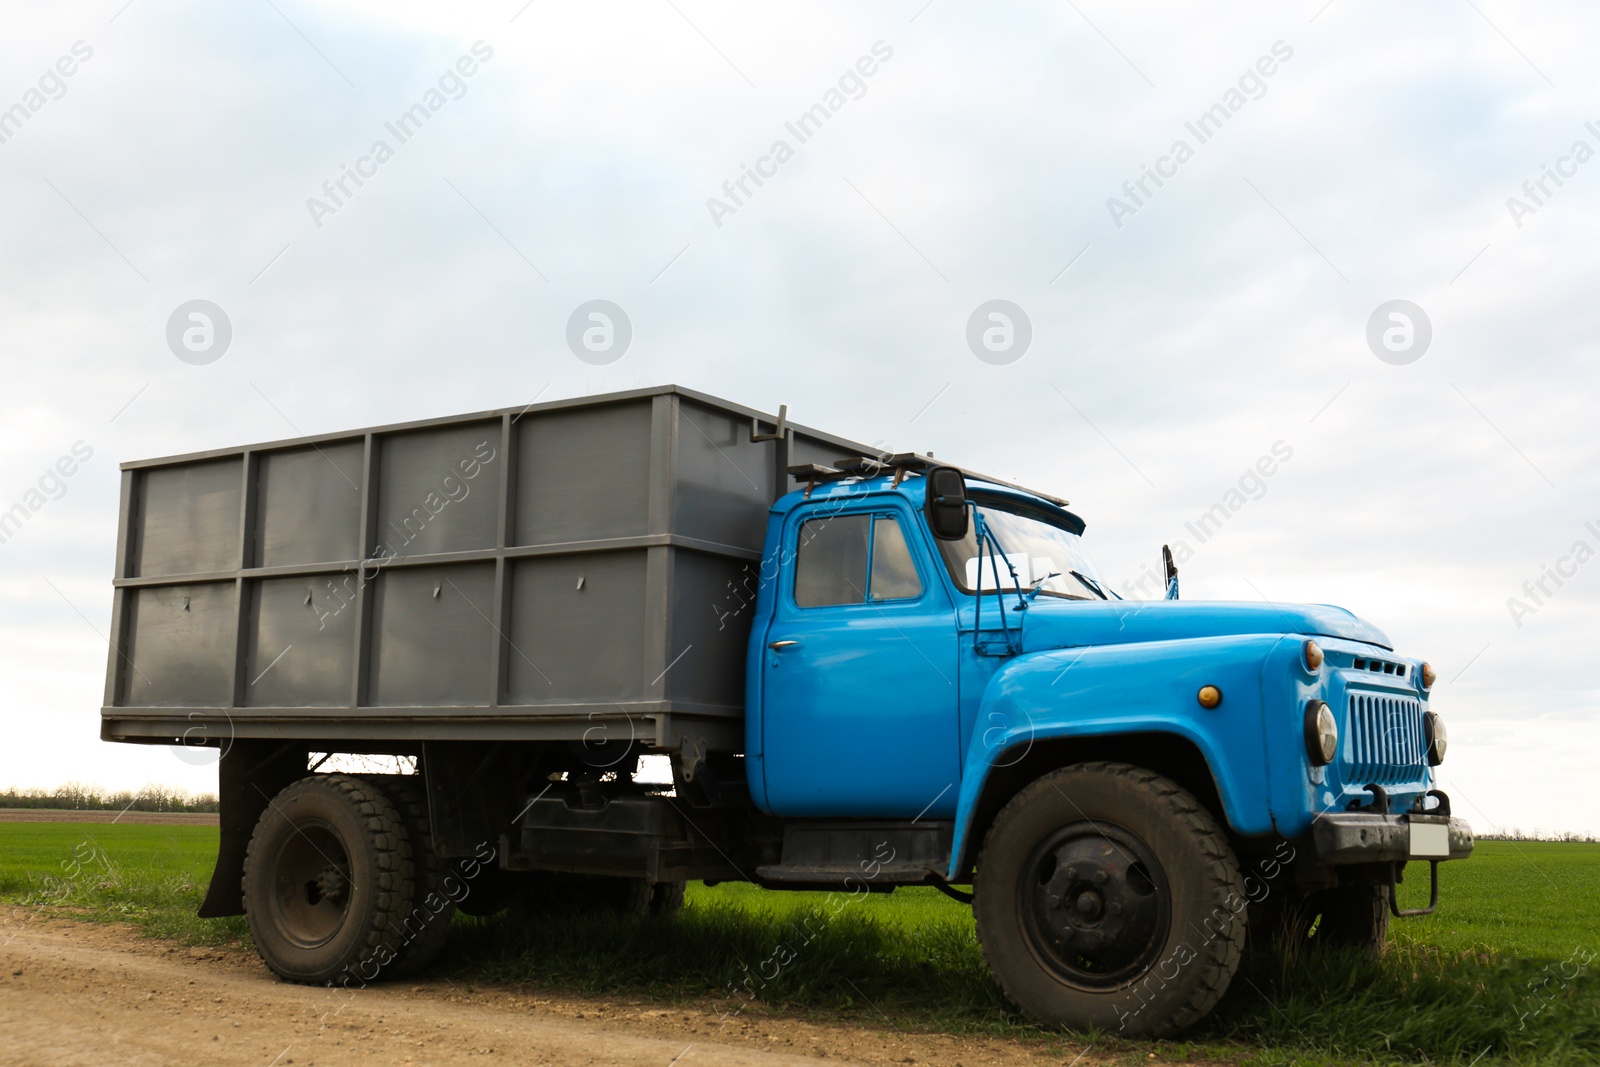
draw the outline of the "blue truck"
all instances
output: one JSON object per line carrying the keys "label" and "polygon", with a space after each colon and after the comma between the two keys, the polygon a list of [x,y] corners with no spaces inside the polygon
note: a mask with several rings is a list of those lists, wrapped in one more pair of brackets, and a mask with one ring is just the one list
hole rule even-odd
{"label": "blue truck", "polygon": [[[1164,1037],[1194,1024],[1222,998],[1245,953],[1274,942],[1381,953],[1390,917],[1434,910],[1440,862],[1470,856],[1474,836],[1434,781],[1448,738],[1429,700],[1436,673],[1348,610],[1322,605],[1182,601],[1169,553],[1166,600],[1124,601],[1096,569],[1068,501],[921,454],[890,454],[681,387],[668,386],[125,464],[103,738],[217,756],[222,845],[201,916],[245,915],[262,960],[284,980],[349,986],[420,971],[444,943],[453,914],[605,908],[661,917],[678,909],[688,880],[862,895],[930,885],[972,908],[983,953],[999,986],[1022,1012],[1048,1025]],[[1413,861],[1429,865],[1430,905],[1403,911],[1394,890]],[[640,771],[666,756],[670,777]]]}

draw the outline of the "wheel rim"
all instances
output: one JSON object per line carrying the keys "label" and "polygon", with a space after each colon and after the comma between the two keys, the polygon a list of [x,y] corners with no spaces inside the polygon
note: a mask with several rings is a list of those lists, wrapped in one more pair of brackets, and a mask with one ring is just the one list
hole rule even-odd
{"label": "wheel rim", "polygon": [[1031,853],[1019,884],[1019,909],[1031,949],[1042,964],[1073,986],[1095,990],[1117,987],[1143,974],[1157,960],[1170,928],[1170,895],[1164,871],[1150,849],[1120,826],[1082,822],[1064,826],[1043,840]]}
{"label": "wheel rim", "polygon": [[299,947],[314,948],[329,941],[341,928],[350,909],[354,887],[351,881],[349,853],[342,838],[330,825],[320,822],[309,822],[298,826],[279,848],[275,862],[273,908],[275,924],[285,937]]}

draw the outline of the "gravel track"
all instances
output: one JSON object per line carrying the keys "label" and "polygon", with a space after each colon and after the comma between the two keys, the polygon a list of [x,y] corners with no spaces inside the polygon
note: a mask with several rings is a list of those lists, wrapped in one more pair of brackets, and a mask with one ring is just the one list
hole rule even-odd
{"label": "gravel track", "polygon": [[495,1063],[589,1067],[636,1064],[663,1067],[790,1067],[797,1064],[910,1064],[1087,1066],[1108,1062],[1067,1034],[1051,1042],[904,1032],[885,1019],[881,1026],[782,1017],[754,1008],[725,1019],[705,1007],[666,1008],[649,1002],[476,988],[436,976],[349,992],[280,983],[249,951],[185,947],[141,936],[129,927],[48,919],[20,908],[0,913],[0,1055],[7,1065],[116,1065],[197,1064],[299,1067],[315,1064],[454,1065]]}

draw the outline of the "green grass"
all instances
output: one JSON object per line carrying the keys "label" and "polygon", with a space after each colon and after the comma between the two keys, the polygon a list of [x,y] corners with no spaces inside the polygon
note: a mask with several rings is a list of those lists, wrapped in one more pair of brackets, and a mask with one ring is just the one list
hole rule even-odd
{"label": "green grass", "polygon": [[[1472,861],[1443,865],[1441,913],[1394,923],[1390,952],[1377,964],[1346,957],[1308,958],[1295,967],[1279,957],[1250,960],[1217,1010],[1180,1044],[1147,1045],[1101,1036],[1096,1047],[1143,1058],[1144,1052],[1263,1065],[1384,1064],[1574,1065],[1600,1062],[1600,923],[1600,845],[1482,841]],[[976,944],[970,910],[930,890],[915,889],[851,900],[844,895],[770,893],[742,885],[692,886],[683,913],[670,920],[630,921],[600,916],[565,916],[555,922],[459,918],[439,968],[456,979],[709,1006],[716,1010],[838,1015],[881,1026],[880,1012],[900,1027],[1006,1035],[1047,1048],[1054,1040],[1011,1011],[989,978]],[[151,934],[196,943],[248,945],[242,920],[201,921],[192,917],[211,869],[217,833],[213,827],[0,823],[0,902],[140,926]],[[1426,870],[1413,866],[1403,905],[1426,902]]]}
{"label": "green grass", "polygon": [[[1419,939],[1446,949],[1463,950],[1486,944],[1525,956],[1567,957],[1577,950],[1600,950],[1600,843],[1481,841],[1468,862],[1441,864],[1441,906],[1436,915],[1396,922],[1392,929],[1404,939]],[[1427,904],[1427,869],[1413,864],[1403,891],[1402,907]]]}
{"label": "green grass", "polygon": [[215,863],[219,832],[215,827],[84,823],[0,823],[0,902],[102,921],[133,923],[153,936],[172,938],[191,944],[248,943],[244,919],[200,920],[194,914],[208,884]]}

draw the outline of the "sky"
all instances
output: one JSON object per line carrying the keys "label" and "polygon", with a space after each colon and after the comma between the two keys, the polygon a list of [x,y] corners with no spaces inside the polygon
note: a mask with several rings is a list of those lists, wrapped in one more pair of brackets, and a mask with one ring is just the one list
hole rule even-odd
{"label": "sky", "polygon": [[166,750],[98,742],[121,461],[675,382],[891,450],[923,450],[1072,499],[1102,573],[1120,589],[1178,549],[1185,598],[1328,602],[1348,607],[1440,670],[1433,702],[1452,732],[1442,783],[1477,829],[1600,832],[1600,804],[1584,785],[1600,740],[1600,691],[1593,678],[1600,547],[1600,439],[1595,434],[1600,92],[1591,57],[1600,11],[1571,2],[1532,9],[1498,0],[1125,5],[1096,0],[995,6],[951,0],[762,6],[659,0],[606,4],[100,0],[0,8],[0,508],[27,512],[0,544],[0,785],[215,788],[215,771]]}

